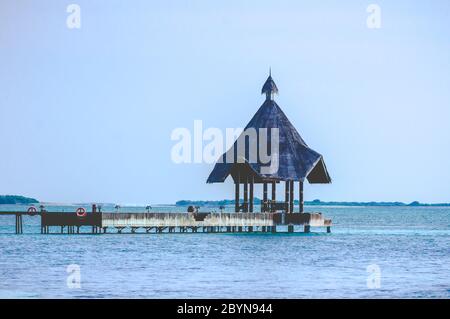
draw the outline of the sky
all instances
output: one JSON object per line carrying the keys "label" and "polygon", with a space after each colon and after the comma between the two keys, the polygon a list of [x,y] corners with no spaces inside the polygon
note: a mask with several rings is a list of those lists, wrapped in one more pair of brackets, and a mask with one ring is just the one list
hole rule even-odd
{"label": "sky", "polygon": [[[230,180],[223,184],[205,184],[213,164],[204,163],[176,164],[171,158],[171,133],[178,128],[193,130],[194,120],[201,120],[205,129],[210,127],[222,129],[244,127],[264,101],[260,91],[270,68],[280,93],[275,99],[309,146],[323,155],[333,183],[328,185],[305,185],[305,200],[450,202],[450,2],[446,0],[416,1],[303,1],[152,1],[74,0],[66,1],[0,0],[0,194],[19,194],[53,202],[108,202],[126,204],[161,204],[183,199],[232,199],[234,192]],[[369,28],[367,7],[374,2],[381,10],[381,28]],[[74,3],[80,7],[80,28],[69,28],[67,6]],[[262,197],[258,187],[254,195]]]}

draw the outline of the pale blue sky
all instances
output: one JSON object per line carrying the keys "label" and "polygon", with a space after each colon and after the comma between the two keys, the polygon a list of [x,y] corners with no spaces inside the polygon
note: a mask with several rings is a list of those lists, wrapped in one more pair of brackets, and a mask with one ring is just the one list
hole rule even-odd
{"label": "pale blue sky", "polygon": [[[280,91],[277,101],[308,144],[323,155],[333,180],[331,185],[307,185],[304,192],[307,200],[318,198],[325,200],[450,202],[450,196],[450,1],[416,1],[304,1],[98,1],[0,0],[0,194],[23,194],[47,201],[102,201],[124,203],[170,203],[180,199],[220,199],[233,197],[232,184],[205,184],[213,164],[173,164],[170,157],[172,130],[178,127],[192,128],[194,119],[203,120],[204,127],[244,127],[263,101],[260,90],[270,68]],[[366,28],[367,6],[371,3],[378,3],[382,10],[382,28],[377,30]],[[66,28],[66,5],[77,2],[81,7],[81,30]]]}

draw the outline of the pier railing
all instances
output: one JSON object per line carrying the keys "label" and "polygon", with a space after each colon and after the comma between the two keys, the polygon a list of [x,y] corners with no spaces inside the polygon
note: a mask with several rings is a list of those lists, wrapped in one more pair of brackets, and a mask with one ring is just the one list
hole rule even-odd
{"label": "pier railing", "polygon": [[102,213],[102,227],[191,227],[195,226],[199,227],[210,226],[270,226],[274,225],[272,215],[274,214],[262,213],[177,213]]}

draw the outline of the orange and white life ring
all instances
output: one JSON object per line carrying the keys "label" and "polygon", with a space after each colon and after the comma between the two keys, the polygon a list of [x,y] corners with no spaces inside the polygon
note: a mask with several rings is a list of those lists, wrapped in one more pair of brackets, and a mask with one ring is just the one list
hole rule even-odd
{"label": "orange and white life ring", "polygon": [[33,206],[29,207],[27,211],[28,215],[33,216],[37,213],[37,209]]}
{"label": "orange and white life ring", "polygon": [[81,218],[86,216],[87,214],[85,209],[81,207],[77,209],[76,212],[77,217],[80,217]]}

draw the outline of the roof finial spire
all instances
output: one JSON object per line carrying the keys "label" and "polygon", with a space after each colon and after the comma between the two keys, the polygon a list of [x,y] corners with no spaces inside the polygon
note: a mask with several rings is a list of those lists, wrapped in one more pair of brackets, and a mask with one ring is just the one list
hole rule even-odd
{"label": "roof finial spire", "polygon": [[266,94],[266,100],[273,100],[274,94],[278,94],[278,89],[276,85],[271,76],[271,66],[269,69],[269,76],[264,84],[262,89],[261,94]]}

